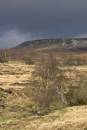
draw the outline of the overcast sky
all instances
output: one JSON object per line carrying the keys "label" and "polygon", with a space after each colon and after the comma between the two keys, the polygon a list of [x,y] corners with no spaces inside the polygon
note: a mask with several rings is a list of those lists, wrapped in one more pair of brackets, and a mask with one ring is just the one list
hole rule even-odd
{"label": "overcast sky", "polygon": [[55,38],[62,37],[87,37],[87,0],[0,0],[0,47],[11,47],[16,45],[24,41],[29,40],[41,38],[52,38],[57,37]]}

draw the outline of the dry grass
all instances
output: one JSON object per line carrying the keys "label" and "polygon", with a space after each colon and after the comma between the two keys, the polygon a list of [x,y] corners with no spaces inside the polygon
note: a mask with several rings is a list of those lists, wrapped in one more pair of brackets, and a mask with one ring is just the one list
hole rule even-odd
{"label": "dry grass", "polygon": [[[20,96],[14,95],[15,96],[10,95],[8,98],[7,106],[6,109],[0,109],[0,130],[83,130],[87,128],[87,106],[66,108],[64,109],[55,111],[47,115],[42,117],[34,115],[31,115],[29,112],[28,105],[30,101],[29,100],[25,95]],[[4,88],[5,89],[12,88],[17,89],[24,88],[31,79],[31,74],[34,68],[34,66],[27,65],[23,63],[13,62],[12,63],[8,63],[0,64],[0,87]],[[87,66],[77,66],[77,68],[76,69],[81,72],[87,72]]]}
{"label": "dry grass", "polygon": [[[82,106],[84,107],[76,107],[68,108],[58,111],[54,111],[56,112],[51,113],[48,115],[42,117],[34,116],[29,116],[29,115],[26,117],[18,116],[18,113],[12,112],[11,115],[7,115],[5,112],[6,116],[2,118],[4,119],[2,121],[0,118],[0,130],[18,130],[16,129],[21,130],[84,130],[84,128],[87,128],[87,106]],[[22,114],[21,112],[20,114]]]}
{"label": "dry grass", "polygon": [[22,88],[26,86],[27,85],[27,81],[30,80],[31,74],[31,73],[33,70],[33,68],[34,66],[27,65],[20,62],[18,63],[12,62],[14,63],[8,63],[0,64],[0,87],[1,87],[5,89],[12,88]]}
{"label": "dry grass", "polygon": [[[27,81],[31,80],[31,74],[34,69],[34,65],[27,65],[23,63],[19,62],[10,62],[12,63],[8,63],[0,64],[0,87],[1,87],[5,89],[12,88],[22,88],[26,86],[27,85]],[[86,65],[84,66],[77,66],[76,69],[81,72],[87,72],[87,67]],[[73,69],[72,66],[69,68]]]}

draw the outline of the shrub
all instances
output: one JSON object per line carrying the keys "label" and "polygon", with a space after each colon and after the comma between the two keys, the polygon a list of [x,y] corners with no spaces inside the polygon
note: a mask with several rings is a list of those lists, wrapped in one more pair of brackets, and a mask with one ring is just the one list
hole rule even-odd
{"label": "shrub", "polygon": [[4,108],[5,106],[6,94],[4,90],[0,88],[0,108]]}
{"label": "shrub", "polygon": [[[86,105],[87,103],[87,75],[85,74],[81,74],[75,79],[74,80],[72,86],[69,87],[69,90],[67,94],[66,95],[67,102],[68,102],[70,106],[77,105]],[[73,86],[73,84],[76,84],[76,86]]]}

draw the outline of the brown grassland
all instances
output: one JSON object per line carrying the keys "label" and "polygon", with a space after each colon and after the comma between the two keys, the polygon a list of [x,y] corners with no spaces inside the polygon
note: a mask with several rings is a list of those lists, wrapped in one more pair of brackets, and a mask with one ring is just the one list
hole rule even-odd
{"label": "brown grassland", "polygon": [[[78,106],[69,106],[58,109],[56,109],[42,116],[34,113],[32,115],[31,111],[35,108],[32,108],[33,101],[25,94],[30,92],[28,91],[30,90],[26,89],[27,87],[29,88],[30,83],[32,79],[32,72],[34,71],[35,65],[34,63],[33,65],[25,64],[22,59],[22,61],[18,61],[18,58],[17,61],[10,61],[7,63],[0,63],[0,98],[1,96],[0,103],[0,130],[87,130],[87,105],[85,104]],[[68,67],[66,64],[64,67],[67,71],[66,73],[70,76],[69,77],[73,78],[73,84],[75,83],[76,77],[78,80],[77,74],[87,75],[87,64],[86,64],[82,61],[86,61],[87,57],[87,54],[85,53],[61,53],[57,54],[55,51],[55,56],[59,56],[56,58],[62,61],[66,61],[67,58],[72,59],[76,58],[76,60],[79,59],[78,61],[80,61],[84,64],[79,64],[70,65],[69,63]],[[36,61],[36,55],[32,56],[32,59]],[[46,55],[44,51],[42,55]],[[68,70],[69,68],[70,72],[68,74]],[[85,82],[85,84],[87,88],[87,84]],[[37,55],[38,55],[41,53],[39,52]],[[86,82],[86,79],[82,79],[85,80]]]}

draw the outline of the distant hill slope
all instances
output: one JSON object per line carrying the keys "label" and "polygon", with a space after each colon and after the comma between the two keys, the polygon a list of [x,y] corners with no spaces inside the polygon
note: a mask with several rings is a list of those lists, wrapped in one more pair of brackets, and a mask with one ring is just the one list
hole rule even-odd
{"label": "distant hill slope", "polygon": [[63,42],[63,39],[41,39],[43,40],[39,40],[27,41],[19,45],[18,47],[32,47],[34,48],[37,47],[35,48],[40,47],[49,47],[50,46],[59,44]]}
{"label": "distant hill slope", "polygon": [[51,48],[55,48],[68,50],[72,50],[73,52],[73,50],[82,51],[87,51],[87,38],[78,38],[74,39],[43,39],[39,40],[27,41],[23,43],[19,44],[21,45],[16,46],[16,48],[49,48],[47,49]]}
{"label": "distant hill slope", "polygon": [[24,42],[15,47],[8,49],[0,50],[1,53],[5,51],[5,55],[6,54],[11,58],[9,59],[19,60],[24,59],[29,56],[33,58],[32,59],[36,60],[40,58],[43,55],[47,55],[48,53],[52,53],[56,56],[60,56],[60,57],[72,55],[74,56],[78,55],[80,58],[80,56],[85,58],[86,57],[87,59],[87,38],[74,38],[72,39],[43,39],[39,40],[27,41]]}

